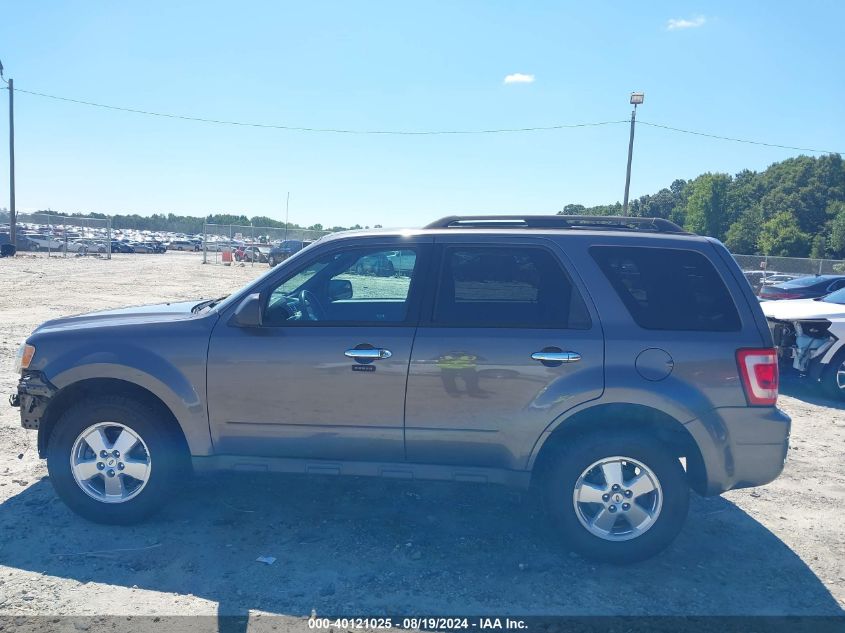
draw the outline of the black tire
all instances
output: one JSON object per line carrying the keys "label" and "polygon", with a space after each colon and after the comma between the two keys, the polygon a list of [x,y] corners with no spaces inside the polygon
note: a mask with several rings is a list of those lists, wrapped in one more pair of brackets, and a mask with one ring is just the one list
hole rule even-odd
{"label": "black tire", "polygon": [[[590,559],[618,564],[627,564],[650,558],[664,549],[673,541],[683,527],[689,508],[689,487],[684,470],[676,456],[653,437],[635,432],[609,432],[607,436],[595,434],[585,436],[569,441],[559,449],[544,478],[546,508],[570,550]],[[584,471],[601,459],[620,455],[645,465],[658,479],[662,492],[662,507],[654,523],[636,538],[620,541],[606,540],[590,532],[579,520],[573,499],[576,484]]]}
{"label": "black tire", "polygon": [[[187,476],[189,460],[184,442],[171,428],[161,412],[145,403],[122,396],[105,396],[85,399],[68,408],[58,420],[51,434],[47,449],[47,462],[50,479],[57,494],[72,510],[87,520],[98,523],[124,525],[140,522],[159,509],[174,496],[175,482],[179,476]],[[87,494],[76,481],[71,471],[71,454],[76,440],[83,431],[100,422],[117,422],[129,428],[141,437],[149,452],[150,468],[148,481],[137,495],[122,503],[108,503],[97,500]]]}
{"label": "black tire", "polygon": [[837,372],[845,364],[845,347],[835,354],[833,358],[823,372],[821,378],[822,389],[829,398],[839,400],[845,400],[845,388],[839,386],[837,379]]}

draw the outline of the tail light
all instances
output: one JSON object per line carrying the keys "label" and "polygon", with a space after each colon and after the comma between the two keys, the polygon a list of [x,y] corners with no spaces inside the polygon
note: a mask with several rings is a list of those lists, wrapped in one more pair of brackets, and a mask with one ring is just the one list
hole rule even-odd
{"label": "tail light", "polygon": [[752,406],[774,406],[777,400],[779,380],[778,361],[776,352],[774,348],[763,348],[759,349],[737,349],[736,356],[739,370],[748,404]]}

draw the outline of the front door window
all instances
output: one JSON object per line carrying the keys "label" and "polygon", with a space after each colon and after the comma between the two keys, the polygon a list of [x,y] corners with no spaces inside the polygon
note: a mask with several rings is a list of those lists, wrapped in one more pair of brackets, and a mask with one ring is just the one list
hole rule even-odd
{"label": "front door window", "polygon": [[353,324],[402,323],[408,319],[408,300],[416,266],[416,253],[414,249],[391,250],[387,249],[356,249],[348,251],[331,253],[312,261],[270,291],[264,311],[263,325],[274,326],[300,324]]}

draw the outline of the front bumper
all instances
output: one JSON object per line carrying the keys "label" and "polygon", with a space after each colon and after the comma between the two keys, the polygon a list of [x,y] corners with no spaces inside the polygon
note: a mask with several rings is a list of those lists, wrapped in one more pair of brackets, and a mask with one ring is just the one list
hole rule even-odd
{"label": "front bumper", "polygon": [[729,490],[763,485],[772,481],[780,475],[784,467],[788,449],[791,421],[789,416],[775,407],[725,407],[715,409],[685,425],[695,440],[702,454],[706,476],[698,491],[706,495],[716,495]]}
{"label": "front bumper", "polygon": [[9,399],[11,406],[20,408],[21,424],[25,429],[38,429],[42,418],[50,400],[57,390],[40,372],[25,372],[20,378],[17,389],[17,393],[11,395]]}

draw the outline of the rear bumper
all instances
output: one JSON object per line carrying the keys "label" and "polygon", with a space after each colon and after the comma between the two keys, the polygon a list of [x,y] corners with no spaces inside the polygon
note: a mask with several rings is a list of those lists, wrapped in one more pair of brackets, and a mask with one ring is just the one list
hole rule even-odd
{"label": "rear bumper", "polygon": [[787,454],[792,419],[777,407],[727,407],[715,409],[685,425],[695,440],[702,454],[704,470],[703,481],[696,482],[697,491],[705,495],[716,495],[729,490],[763,485],[770,482],[779,476],[783,469]]}

